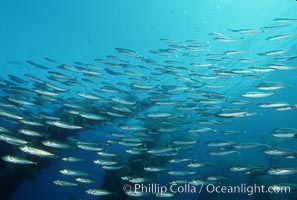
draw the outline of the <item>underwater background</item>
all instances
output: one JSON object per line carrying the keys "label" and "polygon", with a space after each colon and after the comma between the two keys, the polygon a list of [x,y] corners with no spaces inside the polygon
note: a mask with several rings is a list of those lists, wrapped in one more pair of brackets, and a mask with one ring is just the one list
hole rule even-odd
{"label": "underwater background", "polygon": [[[297,194],[297,120],[297,54],[296,50],[297,18],[297,2],[293,0],[235,0],[155,0],[61,1],[12,0],[0,2],[0,157],[0,175],[1,179],[0,198],[13,200],[24,199],[153,199],[167,198],[174,199],[297,199]],[[205,187],[209,184],[224,186],[256,185],[274,186],[290,186],[290,193],[256,193],[249,196],[246,191],[240,194],[207,192]],[[198,189],[194,192],[166,193],[163,197],[153,192],[131,193],[123,191],[123,186],[127,184],[133,187],[136,182],[146,185],[154,183],[168,187],[173,181],[179,181],[183,188],[188,182]],[[83,183],[74,179],[85,176],[92,183]],[[67,157],[81,158],[77,162],[65,161]],[[69,175],[69,168],[79,175]],[[26,147],[32,147],[35,152],[26,151]],[[149,171],[148,167],[155,167],[155,172]],[[36,150],[44,150],[43,155]],[[27,121],[39,123],[33,125]]]}

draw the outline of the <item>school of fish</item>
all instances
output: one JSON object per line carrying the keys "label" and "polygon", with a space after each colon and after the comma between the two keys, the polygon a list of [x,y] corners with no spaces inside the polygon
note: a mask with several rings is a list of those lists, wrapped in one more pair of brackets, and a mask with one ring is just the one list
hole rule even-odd
{"label": "school of fish", "polygon": [[[297,33],[288,32],[297,28],[297,18],[274,18],[269,25],[257,28],[229,29],[222,33],[216,32],[208,33],[207,40],[191,39],[183,41],[165,38],[160,38],[160,48],[143,52],[124,48],[115,48],[115,54],[85,62],[76,61],[71,64],[65,64],[51,58],[45,57],[42,63],[26,60],[26,65],[44,76],[25,73],[21,75],[10,72],[0,80],[1,93],[0,112],[1,123],[0,132],[0,144],[7,143],[13,154],[1,155],[2,161],[12,165],[38,165],[41,160],[57,160],[70,163],[67,168],[61,168],[51,182],[57,186],[78,187],[86,185],[85,193],[95,196],[116,195],[117,191],[110,191],[100,187],[89,170],[75,167],[77,162],[86,162],[103,170],[116,173],[129,167],[129,163],[139,159],[147,160],[143,166],[144,175],[140,176],[131,168],[126,175],[121,177],[123,184],[147,183],[155,180],[161,174],[165,174],[172,183],[197,185],[207,183],[220,184],[226,181],[231,182],[230,178],[223,173],[211,174],[198,172],[208,167],[214,172],[221,167],[221,157],[231,163],[228,169],[230,173],[243,173],[247,176],[265,176],[286,177],[297,173],[297,167],[287,165],[263,167],[257,162],[247,158],[243,161],[247,150],[256,151],[263,156],[277,158],[284,161],[297,158],[297,149],[279,147],[277,142],[296,141],[297,135],[297,127],[279,127],[263,133],[268,141],[247,141],[241,136],[257,134],[244,130],[253,124],[247,124],[239,130],[224,128],[247,118],[261,118],[261,111],[268,109],[277,116],[280,112],[297,112],[297,102],[287,102],[282,100],[282,94],[295,95],[290,93],[292,89],[285,79],[271,80],[269,76],[289,71],[296,76],[296,67],[292,64],[297,58],[293,45]],[[258,50],[252,45],[264,40],[268,44],[275,43],[276,49]],[[76,155],[80,150],[97,158],[90,160],[88,156],[81,157]],[[84,132],[91,135],[96,140],[79,137]],[[171,193],[157,194],[158,198],[175,196]],[[144,193],[126,192],[131,196],[144,196]],[[121,153],[112,151],[117,147],[122,147]],[[109,133],[103,127],[111,127]],[[279,184],[283,184],[284,179],[279,179]],[[233,158],[242,158],[237,161]],[[189,156],[190,151],[194,156]]]}

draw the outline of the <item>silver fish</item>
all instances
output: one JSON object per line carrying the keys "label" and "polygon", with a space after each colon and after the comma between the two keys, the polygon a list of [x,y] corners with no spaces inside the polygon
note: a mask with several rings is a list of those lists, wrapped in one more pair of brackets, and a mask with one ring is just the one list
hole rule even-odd
{"label": "silver fish", "polygon": [[88,194],[96,196],[102,196],[109,195],[113,194],[113,193],[107,190],[101,189],[87,189],[85,192]]}
{"label": "silver fish", "polygon": [[3,158],[1,159],[7,162],[18,164],[37,164],[37,162],[34,162],[24,158],[10,155],[8,155],[0,157]]}

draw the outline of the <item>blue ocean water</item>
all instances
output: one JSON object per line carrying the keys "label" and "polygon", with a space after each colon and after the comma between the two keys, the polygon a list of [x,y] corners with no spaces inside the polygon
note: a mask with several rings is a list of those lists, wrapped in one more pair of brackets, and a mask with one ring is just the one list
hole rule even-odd
{"label": "blue ocean water", "polygon": [[[206,192],[180,193],[170,199],[265,199],[293,199],[297,197],[296,188],[296,162],[295,153],[290,160],[284,156],[270,156],[263,153],[264,148],[277,148],[296,151],[296,138],[274,138],[271,133],[276,129],[287,128],[297,128],[296,119],[297,115],[296,108],[297,97],[296,70],[277,70],[267,73],[254,73],[260,77],[244,77],[245,74],[234,73],[217,80],[196,78],[205,75],[214,75],[212,68],[195,68],[189,63],[211,63],[212,67],[223,68],[223,72],[229,72],[235,69],[269,68],[269,63],[296,67],[296,59],[280,61],[275,59],[290,56],[296,56],[296,52],[297,2],[292,0],[257,1],[205,0],[196,1],[192,0],[179,1],[175,0],[127,1],[112,0],[106,1],[52,1],[0,1],[0,78],[11,82],[1,84],[1,101],[22,108],[29,108],[6,100],[10,96],[36,102],[33,98],[3,90],[14,86],[7,75],[15,75],[30,83],[17,85],[32,91],[37,87],[24,74],[28,74],[67,89],[53,105],[47,103],[31,108],[37,119],[45,124],[46,120],[37,117],[38,112],[44,112],[50,115],[68,118],[63,115],[65,103],[73,103],[73,98],[80,98],[77,93],[93,93],[94,89],[102,89],[105,85],[127,90],[129,95],[101,91],[98,96],[107,99],[95,109],[107,111],[106,107],[116,102],[112,98],[124,98],[130,95],[130,100],[143,100],[136,103],[139,109],[123,118],[108,116],[94,128],[87,128],[74,134],[82,141],[98,141],[102,143],[115,139],[110,133],[117,132],[131,134],[135,132],[121,130],[121,125],[138,123],[139,126],[148,126],[157,131],[159,122],[149,121],[146,115],[151,112],[163,112],[178,116],[173,127],[179,129],[173,134],[163,133],[155,147],[163,147],[175,140],[190,139],[197,142],[195,148],[184,151],[175,149],[180,154],[174,157],[161,157],[163,161],[172,158],[189,158],[193,161],[203,161],[216,164],[213,166],[195,170],[196,174],[188,176],[171,176],[167,173],[137,173],[138,168],[131,167],[133,162],[140,161],[146,166],[160,164],[170,170],[191,170],[183,163],[175,164],[148,159],[149,154],[134,156],[125,152],[127,147],[116,144],[104,146],[105,150],[120,155],[124,166],[131,171],[126,174],[105,170],[91,161],[98,159],[96,152],[82,151],[74,147],[66,150],[53,150],[57,155],[82,157],[88,161],[74,163],[61,161],[61,159],[40,159],[46,163],[39,167],[27,165],[25,172],[18,178],[11,176],[21,165],[1,161],[1,178],[13,183],[9,195],[2,197],[13,200],[24,199],[98,199],[99,197],[87,194],[85,190],[92,188],[106,188],[106,179],[111,185],[114,177],[133,175],[152,177],[151,183],[166,185],[171,181],[180,180],[203,179],[208,176],[225,176],[219,185],[262,184],[270,186],[276,184],[287,184],[292,186],[291,194],[210,194]],[[67,86],[48,78],[48,71],[58,71],[79,80],[86,77],[82,73],[58,70],[57,66],[65,65],[76,66],[75,62],[92,65],[122,73],[118,76],[102,70],[100,79],[96,79],[96,84],[83,83],[78,86]],[[235,113],[234,107],[256,115],[230,118],[220,118],[212,116],[196,116],[199,109],[184,111],[175,110],[171,107],[153,106],[145,100],[152,97],[159,98],[161,94],[169,95],[171,100],[180,103],[194,103],[198,106],[216,106],[205,110],[214,113],[228,110]],[[92,186],[81,184],[74,187],[64,187],[53,184],[53,180],[60,179],[73,180],[58,172],[65,168],[87,171],[96,182]],[[216,148],[208,147],[206,143],[213,141],[231,141],[237,143],[260,143],[266,146],[236,150],[234,154],[220,156],[211,156],[207,152]],[[287,86],[283,89],[275,91],[274,95],[263,98],[243,98],[242,94],[252,91],[265,92],[254,87],[261,82],[283,83]],[[173,48],[177,51],[164,56],[149,52],[168,48],[170,44],[188,45],[187,40],[204,41],[200,43],[193,42],[192,46],[203,46],[203,52],[189,54],[185,48]],[[225,104],[205,104],[196,101],[195,93],[209,91],[224,95]],[[94,61],[94,59],[106,59],[106,55],[114,55],[130,63],[134,68],[123,69]],[[239,172],[231,172],[229,168],[236,165],[260,166],[264,175],[249,175]],[[23,138],[16,130],[28,127],[18,123],[12,123],[1,115],[1,126],[12,131],[12,135]],[[280,111],[269,108],[260,108],[259,104],[269,102],[286,102],[292,110]],[[0,141],[1,156],[13,153],[24,156],[17,146]],[[295,171],[288,175],[267,175],[267,170],[275,167],[290,168]],[[117,83],[155,85],[154,90],[140,90],[121,86]],[[143,56],[142,60],[120,54],[115,48],[131,49]],[[223,124],[203,125],[197,124],[196,120],[224,120],[232,122]],[[216,132],[192,134],[187,131],[202,126],[210,127]],[[134,199],[126,195],[118,194],[123,188],[119,187],[108,199]],[[271,41],[266,38],[284,34],[293,34],[292,37]],[[167,92],[174,87],[187,87],[189,93],[180,92],[174,93]],[[242,130],[246,133],[227,136],[221,133],[231,130]],[[258,54],[285,49],[285,53],[269,56]],[[240,106],[230,104],[234,100],[245,100],[252,103]],[[172,60],[183,63],[158,66],[156,63],[163,64],[165,60]],[[43,148],[39,141],[27,138],[35,148]],[[243,50],[242,55],[230,55],[225,51]],[[45,66],[50,69],[41,69],[25,61],[31,61]],[[217,89],[204,87],[206,83],[225,86]],[[245,34],[238,30],[255,29],[257,33]],[[227,40],[235,38],[239,40],[234,42],[218,42],[219,37]],[[146,195],[137,199],[159,199],[153,195]],[[144,62],[145,58],[149,58],[157,62],[152,64]],[[178,42],[163,42],[164,37]],[[54,59],[56,63],[46,61],[44,57]],[[23,117],[27,116],[26,112],[19,109]],[[141,145],[149,150],[150,143]],[[255,61],[244,62],[239,59],[250,59]],[[139,78],[137,74],[144,74],[144,79]],[[107,64],[121,62],[109,60]],[[92,101],[86,100],[86,107]],[[193,78],[199,81],[192,83]],[[25,175],[29,170],[31,175]],[[208,54],[221,54],[212,56]]]}

